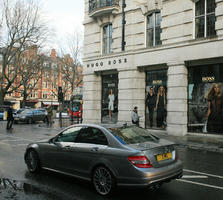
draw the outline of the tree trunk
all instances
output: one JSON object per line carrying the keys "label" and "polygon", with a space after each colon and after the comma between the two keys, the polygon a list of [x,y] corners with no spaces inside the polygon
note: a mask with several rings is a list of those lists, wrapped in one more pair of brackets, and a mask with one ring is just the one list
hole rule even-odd
{"label": "tree trunk", "polygon": [[26,104],[26,101],[28,96],[26,92],[24,92],[23,97],[22,103],[21,107],[24,108],[25,108]]}
{"label": "tree trunk", "polygon": [[0,105],[3,105],[4,104],[4,100],[6,93],[5,94],[4,90],[0,90]]}

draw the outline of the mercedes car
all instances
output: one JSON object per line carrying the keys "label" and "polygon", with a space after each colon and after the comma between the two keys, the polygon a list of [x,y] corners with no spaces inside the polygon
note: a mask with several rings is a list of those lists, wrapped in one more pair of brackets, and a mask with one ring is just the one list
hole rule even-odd
{"label": "mercedes car", "polygon": [[174,179],[181,178],[183,170],[182,162],[179,158],[177,151],[177,145],[170,141],[158,138],[145,129],[135,126],[125,124],[123,125],[113,125],[79,124],[67,127],[52,138],[37,142],[32,143],[27,146],[24,157],[28,170],[32,173],[38,173],[42,169],[49,170],[82,179],[87,180],[92,182],[94,187],[99,194],[104,195],[110,194],[118,186],[147,187],[151,189],[159,189],[161,185]]}

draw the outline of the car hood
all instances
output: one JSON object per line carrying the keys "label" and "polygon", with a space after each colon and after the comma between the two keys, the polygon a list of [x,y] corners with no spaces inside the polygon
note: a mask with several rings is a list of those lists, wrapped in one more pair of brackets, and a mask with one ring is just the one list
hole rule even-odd
{"label": "car hood", "polygon": [[166,146],[173,145],[176,143],[167,140],[165,139],[161,139],[154,141],[150,141],[142,143],[132,144],[127,145],[128,147],[133,148],[137,150],[144,151],[149,149],[158,148],[156,147]]}

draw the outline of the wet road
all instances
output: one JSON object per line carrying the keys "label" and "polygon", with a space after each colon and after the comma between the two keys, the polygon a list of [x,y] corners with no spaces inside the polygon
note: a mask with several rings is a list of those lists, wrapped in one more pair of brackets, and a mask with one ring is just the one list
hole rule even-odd
{"label": "wet road", "polygon": [[20,200],[28,199],[31,200],[42,199],[51,200],[72,200],[113,199],[117,200],[126,199],[135,199],[139,198],[161,200],[195,200],[219,200],[223,199],[223,155],[218,153],[209,152],[179,148],[180,156],[184,163],[184,175],[182,179],[173,181],[163,185],[159,191],[154,193],[144,189],[120,188],[110,197],[105,198],[97,195],[90,183],[82,181],[69,177],[46,171],[44,171],[38,175],[33,175],[28,172],[24,163],[23,155],[26,145],[31,142],[47,138],[55,135],[58,131],[46,127],[42,124],[36,124],[30,125],[22,124],[14,125],[14,130],[6,132],[3,122],[0,122],[0,199],[3,200],[7,199]]}

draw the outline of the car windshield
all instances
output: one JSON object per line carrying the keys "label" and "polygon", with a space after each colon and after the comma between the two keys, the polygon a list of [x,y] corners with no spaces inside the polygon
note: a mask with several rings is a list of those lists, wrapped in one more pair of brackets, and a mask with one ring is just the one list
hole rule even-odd
{"label": "car windshield", "polygon": [[73,104],[72,111],[75,112],[79,111],[81,106],[81,103],[79,102],[73,102]]}
{"label": "car windshield", "polygon": [[22,114],[32,114],[32,110],[25,110],[20,113]]}
{"label": "car windshield", "polygon": [[145,129],[134,126],[128,126],[128,127],[110,128],[109,129],[118,140],[123,144],[131,144],[142,143],[150,141],[156,141],[159,139],[157,138],[151,134]]}
{"label": "car windshield", "polygon": [[21,110],[19,110],[15,113],[19,114],[25,110],[20,109]]}

